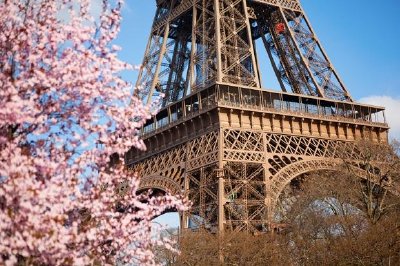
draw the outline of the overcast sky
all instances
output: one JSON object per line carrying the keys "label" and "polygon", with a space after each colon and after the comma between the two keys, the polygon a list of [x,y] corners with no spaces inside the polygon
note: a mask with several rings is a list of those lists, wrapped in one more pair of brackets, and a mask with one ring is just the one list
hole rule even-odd
{"label": "overcast sky", "polygon": [[[400,140],[400,28],[398,24],[400,9],[400,0],[302,0],[302,5],[315,31],[332,62],[354,99],[366,103],[385,106],[387,110],[386,114],[391,127],[391,136]],[[124,10],[122,28],[117,42],[123,49],[120,54],[122,59],[132,64],[141,64],[155,10],[155,1],[149,0],[126,0],[127,4]],[[277,84],[272,72],[271,76],[263,76],[264,85],[269,88]],[[132,81],[136,81],[136,74],[129,77]]]}

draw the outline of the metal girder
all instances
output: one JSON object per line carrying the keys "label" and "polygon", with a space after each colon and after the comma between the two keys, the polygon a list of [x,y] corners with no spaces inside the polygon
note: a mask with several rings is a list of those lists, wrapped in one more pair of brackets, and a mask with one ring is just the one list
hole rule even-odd
{"label": "metal girder", "polygon": [[297,14],[295,12],[288,10],[280,9],[281,14],[285,21],[291,35],[296,44],[296,48],[301,56],[302,60],[313,77],[315,82],[323,97],[339,100],[345,100],[352,101],[351,97],[349,93],[340,78],[322,47],[311,26],[304,12]]}
{"label": "metal girder", "polygon": [[192,37],[193,47],[191,62],[192,70],[190,78],[191,82],[190,89],[192,91],[205,87],[215,82],[217,75],[218,66],[217,65],[217,48],[215,14],[215,5],[214,1],[206,0],[199,0],[193,7],[193,12],[195,15],[193,19]]}
{"label": "metal girder", "polygon": [[[149,38],[142,64],[136,84],[136,87],[140,88],[139,93],[140,93],[139,97],[141,97],[144,101],[151,102],[153,97],[154,91],[159,74],[161,65],[167,46],[168,39],[169,33],[169,22],[162,27],[156,28],[158,29],[153,29]],[[170,10],[166,9],[163,7],[158,7],[156,12],[155,19],[156,20],[160,18],[169,14]]]}
{"label": "metal girder", "polygon": [[302,11],[300,4],[298,0],[248,0],[248,2],[252,2],[270,5],[272,6],[286,8],[284,9],[289,9],[295,11]]}
{"label": "metal girder", "polygon": [[186,85],[186,80],[188,71],[190,54],[190,37],[187,33],[190,29],[183,30],[188,25],[186,19],[182,19],[176,22],[177,27],[172,34],[175,37],[169,41],[172,43],[171,48],[167,50],[164,57],[163,68],[163,72],[160,72],[158,79],[157,89],[164,94],[163,103],[163,107],[170,103],[177,101],[183,97]]}
{"label": "metal girder", "polygon": [[282,90],[287,90],[283,83],[288,84],[293,92],[300,94],[309,95],[338,100],[352,101],[351,97],[322,47],[319,41],[311,27],[305,14],[303,11],[295,11],[281,7],[272,8],[267,6],[253,6],[257,24],[257,35],[261,37],[270,59],[277,78],[281,85]]}
{"label": "metal girder", "polygon": [[149,103],[153,100],[153,96],[163,92],[164,98],[161,104],[164,106],[181,98],[185,94],[186,81],[190,58],[190,50],[191,31],[190,22],[188,17],[182,17],[180,16],[193,6],[193,1],[182,1],[179,3],[174,0],[162,6],[158,6],[142,65],[137,81],[136,86],[141,88],[141,98]]}
{"label": "metal girder", "polygon": [[196,3],[193,10],[193,19],[192,48],[191,71],[190,78],[191,82],[190,91],[196,91],[216,82],[222,82],[247,86],[259,87],[258,70],[256,63],[246,3],[246,0],[227,1],[229,0],[219,0],[209,1],[203,0]]}
{"label": "metal girder", "polygon": [[192,9],[193,5],[194,4],[196,0],[182,0],[177,6],[173,7],[173,8],[170,13],[165,14],[154,21],[152,28],[152,31],[157,31],[162,28],[164,28],[167,23],[177,18],[183,14],[183,13],[187,12]]}
{"label": "metal girder", "polygon": [[[197,229],[201,228],[212,231],[225,230],[256,232],[269,230],[269,226],[274,220],[280,206],[289,202],[279,202],[280,196],[291,180],[309,172],[321,170],[332,170],[339,164],[343,158],[350,158],[356,162],[360,155],[353,141],[345,141],[309,136],[278,134],[242,128],[235,129],[223,128],[218,131],[213,131],[188,141],[176,147],[146,159],[134,165],[134,169],[144,177],[141,188],[155,188],[170,192],[180,191],[190,199],[193,205],[191,209],[184,215],[187,219],[186,228]],[[355,164],[355,169],[362,175],[364,170]]]}
{"label": "metal girder", "polygon": [[282,90],[307,95],[338,100],[352,101],[351,96],[337,73],[314,32],[298,0],[175,0],[162,2],[158,6],[137,84],[143,87],[141,97],[149,102],[159,93],[165,94],[163,106],[176,101],[194,91],[198,91],[215,83],[221,83],[261,88],[261,77],[258,62],[263,59],[257,57],[254,41],[261,38]]}
{"label": "metal girder", "polygon": [[170,193],[178,191],[187,196],[194,204],[191,210],[182,214],[182,220],[187,222],[184,228],[203,229],[220,232],[227,230],[256,232],[269,230],[270,222],[279,222],[279,208],[289,206],[295,198],[281,198],[282,193],[286,195],[288,185],[294,179],[313,171],[334,169],[343,159],[353,162],[358,171],[364,171],[355,145],[355,141],[365,139],[380,142],[387,142],[387,124],[370,119],[372,114],[384,109],[370,106],[363,106],[348,102],[330,101],[315,97],[264,91],[258,89],[223,85],[217,85],[197,92],[161,110],[151,123],[144,127],[153,130],[143,130],[147,151],[142,153],[133,150],[126,155],[125,159],[143,178],[140,186],[144,189],[152,188]]}
{"label": "metal girder", "polygon": [[[270,230],[281,195],[292,179],[311,171],[331,169],[344,157],[357,160],[354,142],[359,139],[369,139],[379,142],[387,141],[388,124],[372,122],[371,114],[381,112],[383,108],[372,109],[354,104],[350,95],[323,49],[298,1],[294,0],[168,0],[158,1],[157,10],[137,84],[143,87],[140,96],[149,103],[157,94],[164,94],[163,108],[142,131],[149,133],[145,141],[150,149],[142,154],[132,152],[126,156],[127,161],[143,178],[142,189],[155,188],[170,193],[182,192],[192,201],[193,207],[182,215],[186,228],[223,232],[225,230],[257,232]],[[262,41],[282,90],[294,93],[273,93],[261,90],[261,78],[258,62],[263,59],[257,56],[255,42],[258,38]]]}
{"label": "metal girder", "polygon": [[253,87],[260,87],[260,83],[258,79],[258,69],[256,65],[255,56],[251,35],[250,22],[248,17],[246,0],[221,0],[216,2],[219,8],[219,12],[217,12],[217,23],[219,24],[216,29],[219,36],[218,40],[221,65],[219,70],[220,74],[218,81],[221,82]]}

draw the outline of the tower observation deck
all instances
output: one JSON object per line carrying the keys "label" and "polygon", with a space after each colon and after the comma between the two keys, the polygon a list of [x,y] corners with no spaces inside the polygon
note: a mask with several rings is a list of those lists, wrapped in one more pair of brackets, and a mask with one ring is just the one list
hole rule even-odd
{"label": "tower observation deck", "polygon": [[[140,96],[145,101],[149,102],[162,93],[164,97],[161,103],[160,110],[142,129],[142,136],[147,146],[147,152],[132,150],[125,155],[127,163],[142,175],[141,189],[156,189],[172,194],[184,194],[192,201],[193,207],[181,215],[181,227],[186,228],[205,228],[212,231],[234,230],[256,232],[268,230],[274,222],[281,194],[294,178],[312,171],[333,169],[343,157],[357,158],[354,141],[366,139],[376,142],[387,142],[389,128],[386,122],[383,107],[362,104],[355,102],[325,52],[299,2],[294,0],[156,0],[157,9],[137,83],[142,89]],[[268,75],[275,75],[280,86],[279,91],[262,88],[261,76],[260,62],[268,59],[274,71]],[[257,53],[258,48],[264,49],[267,53]]]}

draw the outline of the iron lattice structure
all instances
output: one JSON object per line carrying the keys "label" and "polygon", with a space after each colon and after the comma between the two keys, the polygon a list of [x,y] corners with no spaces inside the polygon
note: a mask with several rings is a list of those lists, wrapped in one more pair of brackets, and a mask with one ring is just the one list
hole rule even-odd
{"label": "iron lattice structure", "polygon": [[[157,189],[173,194],[186,194],[193,203],[191,210],[181,215],[182,228],[206,228],[212,231],[243,230],[254,232],[268,230],[276,218],[281,194],[293,179],[308,172],[334,168],[343,156],[357,160],[357,154],[354,150],[354,142],[359,139],[368,139],[379,142],[387,142],[388,128],[384,116],[384,108],[360,104],[354,102],[323,49],[298,1],[291,0],[157,0],[157,9],[137,85],[142,87],[142,99],[149,102],[161,92],[165,95],[160,112],[149,121],[143,129],[142,134],[148,148],[146,152],[130,151],[126,156],[127,163],[143,176],[141,189]],[[261,89],[260,60],[269,60],[281,87],[281,92]],[[262,43],[267,58],[260,58],[256,51],[256,43]]]}

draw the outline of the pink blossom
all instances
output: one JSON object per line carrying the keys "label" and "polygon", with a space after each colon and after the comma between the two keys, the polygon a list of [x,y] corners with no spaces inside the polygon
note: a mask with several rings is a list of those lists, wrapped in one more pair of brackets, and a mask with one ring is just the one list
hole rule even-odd
{"label": "pink blossom", "polygon": [[[13,265],[18,263],[60,265],[82,265],[97,262],[103,265],[115,264],[117,256],[126,263],[154,264],[154,256],[150,250],[152,245],[160,244],[151,235],[151,219],[172,207],[182,211],[187,205],[185,200],[169,196],[144,200],[136,195],[140,179],[137,174],[127,169],[122,160],[110,168],[110,156],[117,152],[120,158],[131,148],[145,149],[144,143],[138,138],[138,129],[151,115],[152,106],[146,106],[138,99],[131,95],[132,86],[117,75],[124,70],[138,69],[119,60],[116,53],[120,49],[110,43],[119,33],[122,0],[113,2],[103,1],[104,9],[98,20],[89,16],[90,0],[74,0],[52,1],[33,0],[29,1],[10,0],[0,4],[0,192],[0,264]],[[116,192],[121,182],[129,182],[123,194]],[[60,17],[60,10],[69,10],[68,20]],[[121,210],[117,211],[117,203]]]}

